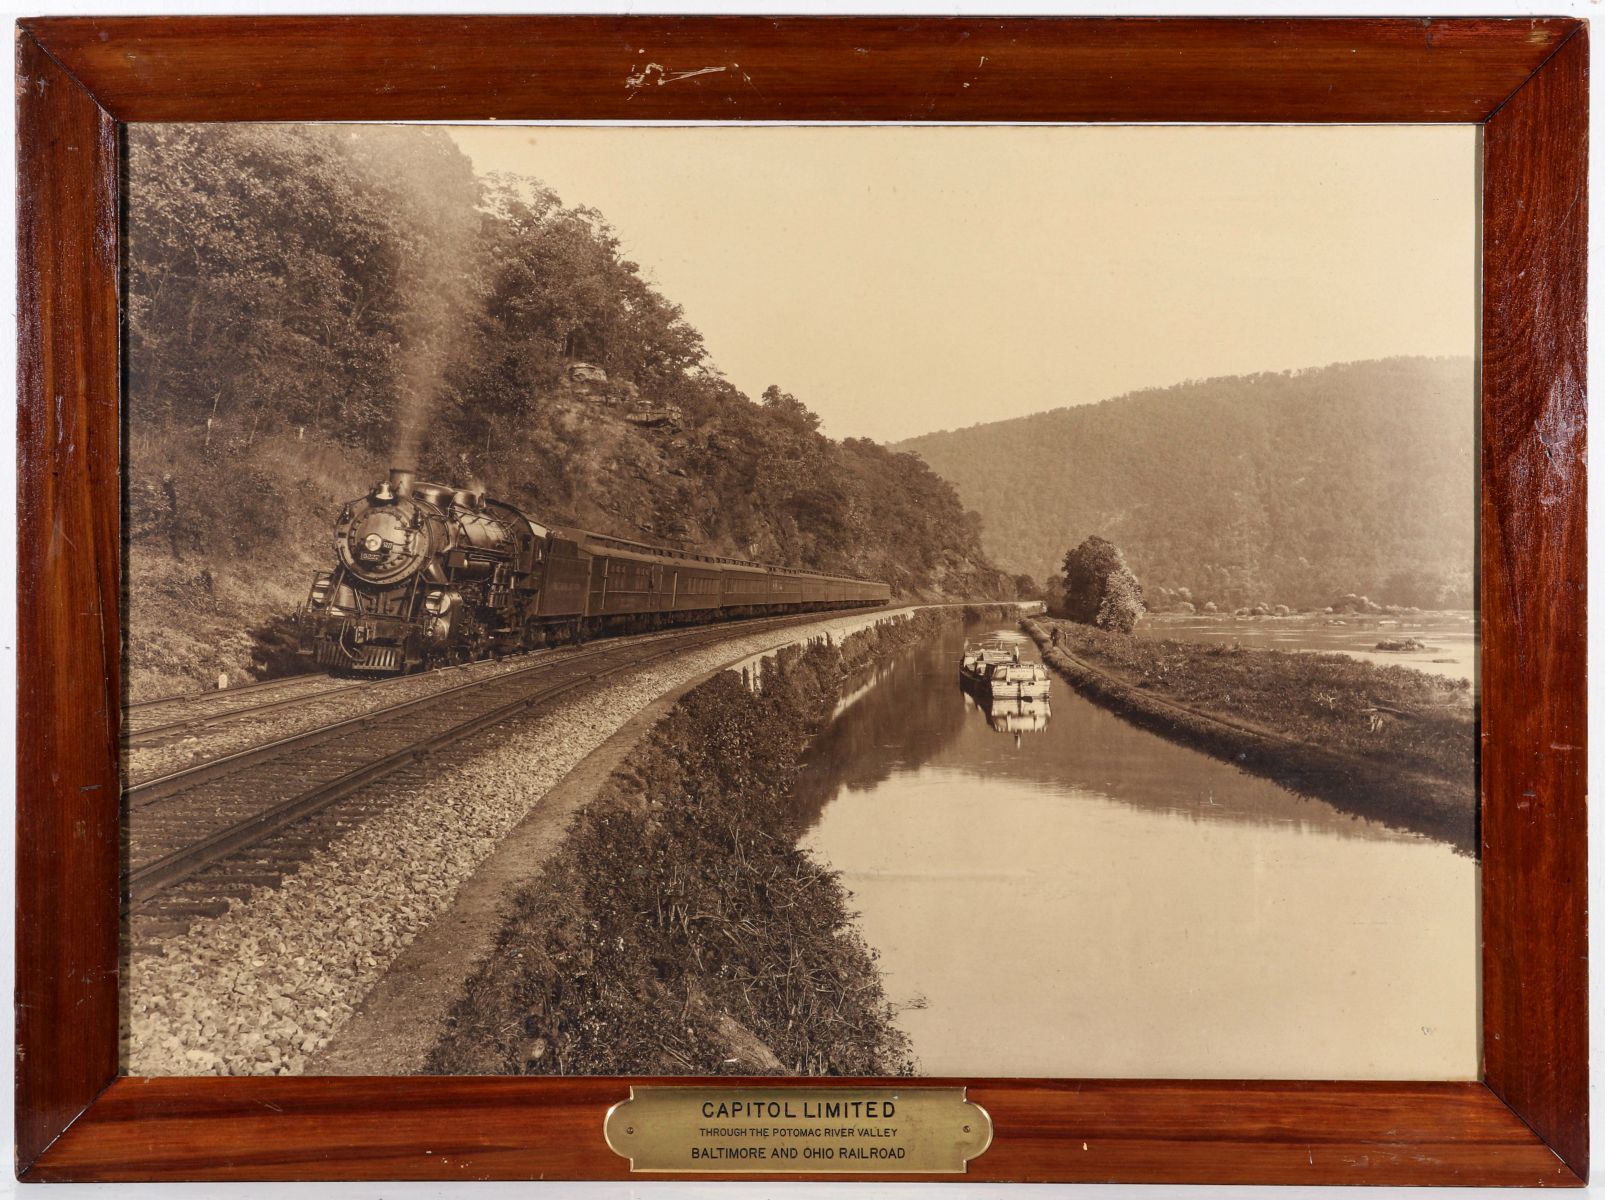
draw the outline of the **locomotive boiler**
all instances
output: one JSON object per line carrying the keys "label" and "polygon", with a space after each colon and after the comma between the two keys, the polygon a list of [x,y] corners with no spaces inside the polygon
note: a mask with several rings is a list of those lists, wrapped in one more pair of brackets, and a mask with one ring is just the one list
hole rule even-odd
{"label": "locomotive boiler", "polygon": [[514,507],[474,489],[457,489],[417,480],[413,471],[397,468],[362,497],[345,504],[334,526],[336,566],[316,574],[300,617],[304,651],[333,672],[358,675],[393,674],[516,651],[602,633],[642,630],[743,616],[886,604],[890,593],[885,583],[822,574],[542,525]]}

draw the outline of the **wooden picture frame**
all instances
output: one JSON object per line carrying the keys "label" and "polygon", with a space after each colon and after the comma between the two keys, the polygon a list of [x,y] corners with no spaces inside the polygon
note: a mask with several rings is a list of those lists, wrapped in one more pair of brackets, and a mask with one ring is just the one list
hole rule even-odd
{"label": "wooden picture frame", "polygon": [[[554,119],[958,121],[1472,122],[1483,125],[1482,489],[1481,529],[1484,1075],[1478,1083],[961,1080],[995,1120],[995,1141],[966,1179],[1223,1183],[1577,1185],[1588,1179],[1585,870],[1584,415],[1588,27],[1577,19],[1135,19],[531,17],[40,18],[18,27],[20,353],[17,1172],[25,1180],[621,1178],[629,1169],[602,1141],[603,1116],[632,1081],[612,1078],[118,1078],[120,581],[119,140],[123,122]],[[693,78],[627,87],[640,55]]]}

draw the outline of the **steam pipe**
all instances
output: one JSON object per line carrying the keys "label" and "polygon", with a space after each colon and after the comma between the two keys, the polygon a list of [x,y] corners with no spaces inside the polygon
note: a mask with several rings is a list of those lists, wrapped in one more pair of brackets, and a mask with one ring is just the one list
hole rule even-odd
{"label": "steam pipe", "polygon": [[416,478],[416,472],[415,468],[392,467],[389,472],[388,481],[397,498],[404,498],[411,497]]}

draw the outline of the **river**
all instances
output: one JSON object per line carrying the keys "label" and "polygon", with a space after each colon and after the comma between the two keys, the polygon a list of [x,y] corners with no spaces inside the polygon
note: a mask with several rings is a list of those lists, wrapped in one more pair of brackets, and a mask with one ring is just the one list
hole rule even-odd
{"label": "river", "polygon": [[[1138,623],[1136,636],[1260,648],[1344,654],[1379,665],[1396,665],[1457,679],[1474,680],[1477,653],[1475,615],[1468,612],[1432,612],[1401,616],[1358,615],[1354,614],[1276,617],[1186,616],[1175,614],[1152,614]],[[1424,645],[1424,650],[1377,651],[1378,642],[1411,639]]]}
{"label": "river", "polygon": [[879,665],[847,693],[836,717],[811,747],[794,798],[807,825],[803,845],[841,872],[923,1073],[934,1075],[1467,1079],[1479,1074],[1478,867],[1443,845],[1349,815],[1136,728],[1082,699],[1056,676],[1050,714],[1026,708],[988,714],[958,686],[956,663],[965,636],[1020,636],[991,624],[952,629]]}

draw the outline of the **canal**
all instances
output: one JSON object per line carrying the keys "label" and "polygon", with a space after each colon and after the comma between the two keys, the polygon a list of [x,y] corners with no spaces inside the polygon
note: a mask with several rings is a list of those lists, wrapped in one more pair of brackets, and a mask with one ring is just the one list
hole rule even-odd
{"label": "canal", "polygon": [[881,664],[849,690],[834,720],[811,747],[794,798],[808,827],[802,844],[841,873],[923,1074],[1104,1077],[1473,1078],[1479,1074],[1477,866],[1446,846],[1346,814],[1129,725],[1078,696],[1056,676],[1050,710],[983,711],[957,684],[957,660],[965,637],[1016,637],[1029,658],[1034,644],[994,622],[950,630]]}

